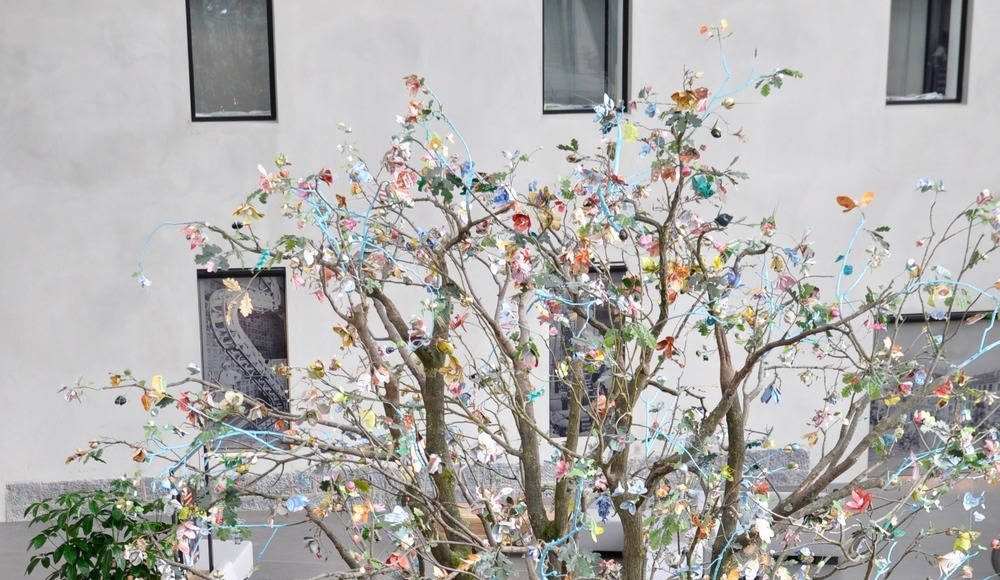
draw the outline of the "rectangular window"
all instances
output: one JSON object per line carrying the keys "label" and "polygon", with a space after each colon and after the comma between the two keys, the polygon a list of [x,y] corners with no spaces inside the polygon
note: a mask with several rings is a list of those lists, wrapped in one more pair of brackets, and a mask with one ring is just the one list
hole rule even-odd
{"label": "rectangular window", "polygon": [[628,24],[628,0],[543,0],[543,112],[591,112],[595,105],[602,103],[605,93],[617,101],[627,98]]}
{"label": "rectangular window", "polygon": [[967,0],[891,0],[889,57],[887,87],[887,103],[948,102],[960,102],[961,98],[966,8]]}
{"label": "rectangular window", "polygon": [[192,121],[240,120],[276,120],[273,45],[272,0],[187,0],[188,44]]}

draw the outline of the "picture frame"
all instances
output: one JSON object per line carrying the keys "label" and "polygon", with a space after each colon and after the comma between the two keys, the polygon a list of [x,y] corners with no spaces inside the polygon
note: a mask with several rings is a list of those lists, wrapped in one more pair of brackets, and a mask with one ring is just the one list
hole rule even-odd
{"label": "picture frame", "polygon": [[[288,349],[286,273],[284,267],[263,270],[231,269],[212,272],[197,270],[199,325],[201,345],[202,375],[205,380],[242,393],[267,404],[270,408],[286,412],[290,409],[289,379],[275,372],[276,367],[288,362]],[[233,279],[249,293],[253,310],[247,317],[239,313],[234,302],[240,297],[225,286],[224,281],[228,278]],[[233,426],[261,431],[273,430],[273,418],[264,417],[258,420],[240,420]]]}
{"label": "picture frame", "polygon": [[[558,334],[549,337],[549,436],[561,438],[566,436],[569,423],[568,414],[572,396],[572,391],[568,383],[557,375],[558,362],[566,351],[565,344],[574,339],[573,334],[581,330],[578,328],[563,326]],[[609,369],[604,365],[595,371],[585,373],[584,381],[587,387],[583,403],[585,408],[591,400],[602,394],[607,395],[608,386],[607,381]],[[609,265],[610,284],[619,284],[628,273],[627,266],[621,262]],[[603,304],[594,308],[592,317],[607,324],[611,323],[611,310]],[[581,415],[580,433],[585,433],[592,427],[592,417],[584,411]],[[584,328],[585,333],[593,330]],[[591,275],[597,274],[591,270]]]}

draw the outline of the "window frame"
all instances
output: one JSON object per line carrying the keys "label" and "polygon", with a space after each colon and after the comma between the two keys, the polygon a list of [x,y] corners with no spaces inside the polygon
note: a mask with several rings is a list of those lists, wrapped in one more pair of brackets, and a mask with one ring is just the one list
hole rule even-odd
{"label": "window frame", "polygon": [[[630,39],[631,17],[631,0],[605,0],[605,22],[608,23],[610,2],[622,2],[622,44],[621,51],[622,65],[621,82],[619,99],[625,103],[629,100]],[[594,113],[594,106],[568,106],[555,109],[545,109],[545,4],[543,0],[542,5],[542,57],[541,62],[542,84],[542,102],[541,107],[543,115]],[[605,75],[609,66],[607,51],[605,51]],[[608,25],[604,29],[608,31]]]}
{"label": "window frame", "polygon": [[276,81],[275,64],[273,0],[265,0],[267,20],[268,57],[269,69],[269,94],[271,109],[270,115],[197,116],[196,106],[191,19],[191,0],[185,0],[185,14],[187,34],[188,67],[190,102],[190,116],[192,122],[228,122],[251,121],[277,121]]}
{"label": "window frame", "polygon": [[[964,104],[965,94],[966,50],[969,16],[972,0],[952,0],[962,2],[958,47],[959,53],[957,63],[958,69],[956,83],[956,90],[954,98],[920,100],[891,100],[888,94],[885,95],[885,104],[890,106],[905,105]],[[886,73],[886,93],[888,93],[888,67]],[[926,25],[930,28],[930,17]]]}

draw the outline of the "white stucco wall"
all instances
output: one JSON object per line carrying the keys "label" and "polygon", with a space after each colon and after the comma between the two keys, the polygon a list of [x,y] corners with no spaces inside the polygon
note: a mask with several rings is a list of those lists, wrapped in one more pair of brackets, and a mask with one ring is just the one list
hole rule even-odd
{"label": "white stucco wall", "polygon": [[[194,266],[174,227],[160,234],[147,256],[147,272],[155,285],[142,292],[130,277],[143,237],[162,220],[204,219],[226,224],[237,199],[255,186],[255,167],[282,151],[304,171],[338,164],[336,122],[348,121],[361,148],[377,156],[406,100],[400,78],[413,71],[426,77],[468,139],[481,167],[502,163],[500,149],[546,147],[532,173],[541,180],[551,179],[558,141],[592,134],[590,115],[541,115],[541,2],[534,0],[382,2],[274,0],[278,122],[191,123],[184,2],[119,0],[5,0],[0,15],[0,182],[2,189],[3,283],[0,287],[0,396],[4,402],[0,444],[0,487],[15,481],[51,481],[116,475],[134,466],[126,460],[105,465],[63,465],[64,456],[97,434],[137,435],[141,417],[134,407],[118,408],[105,401],[85,411],[64,402],[55,389],[82,376],[100,381],[125,365],[142,375],[178,373],[199,357]],[[726,46],[735,76],[746,75],[756,49],[758,70],[787,65],[807,74],[766,101],[749,93],[730,115],[751,139],[737,150],[752,180],[730,199],[728,213],[758,217],[776,207],[779,227],[796,234],[810,224],[829,271],[855,222],[835,209],[834,195],[874,190],[880,195],[868,213],[872,222],[897,224],[891,238],[906,248],[922,230],[913,184],[920,176],[942,177],[962,204],[982,187],[998,185],[1000,62],[990,30],[1000,19],[1000,2],[975,1],[969,23],[965,104],[885,106],[889,0],[772,0],[767,2],[634,0],[631,58],[632,96],[643,83],[670,94],[685,64],[706,72],[708,87],[720,79],[718,53],[696,33],[700,24],[728,17],[736,34]],[[332,351],[329,327],[311,295],[289,292],[292,363],[305,363]],[[803,422],[813,407],[786,390],[785,418],[800,408]],[[784,420],[778,438],[800,439],[803,426]]]}

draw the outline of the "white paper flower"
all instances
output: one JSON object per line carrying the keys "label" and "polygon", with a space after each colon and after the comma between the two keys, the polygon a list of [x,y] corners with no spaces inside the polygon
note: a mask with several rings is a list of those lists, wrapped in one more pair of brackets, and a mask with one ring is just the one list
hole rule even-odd
{"label": "white paper flower", "polygon": [[770,543],[774,537],[774,533],[769,522],[761,517],[755,520],[753,525],[757,533],[764,545],[770,544]]}

